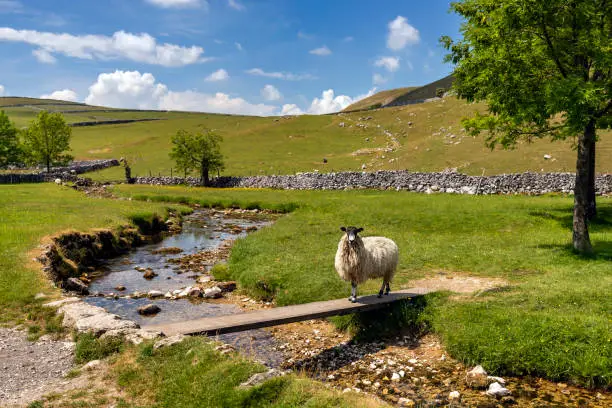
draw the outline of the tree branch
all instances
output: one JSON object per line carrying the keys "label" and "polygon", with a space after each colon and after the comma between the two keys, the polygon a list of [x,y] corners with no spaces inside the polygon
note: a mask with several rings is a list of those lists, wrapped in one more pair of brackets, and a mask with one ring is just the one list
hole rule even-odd
{"label": "tree branch", "polygon": [[553,45],[544,20],[544,17],[542,17],[541,22],[541,26],[547,46],[555,63],[557,66],[561,74],[565,78],[567,78],[567,74],[560,61],[557,55]]}

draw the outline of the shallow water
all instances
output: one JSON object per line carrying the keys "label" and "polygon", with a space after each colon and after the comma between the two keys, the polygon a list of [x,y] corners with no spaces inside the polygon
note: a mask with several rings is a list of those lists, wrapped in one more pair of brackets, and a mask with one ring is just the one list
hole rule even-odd
{"label": "shallow water", "polygon": [[[246,236],[245,230],[250,227],[260,228],[270,224],[270,221],[226,217],[222,213],[199,210],[184,218],[182,232],[167,238],[160,242],[139,247],[124,256],[106,261],[99,269],[100,276],[94,279],[90,285],[91,293],[127,295],[136,291],[144,293],[154,290],[165,292],[183,288],[195,284],[195,272],[181,273],[176,264],[168,263],[168,260],[203,251],[217,249],[224,241]],[[122,297],[118,298],[93,296],[85,299],[88,303],[102,307],[110,312],[143,325],[148,324],[157,324],[240,313],[241,309],[235,305],[214,303],[198,300],[181,299],[175,300],[141,298],[137,299]],[[252,330],[244,332],[218,336],[219,340],[233,345],[242,352],[270,366],[278,366],[282,360],[282,355],[270,351],[274,341],[271,335],[264,330]],[[150,317],[138,315],[137,308],[147,304],[157,304],[162,312]],[[176,247],[184,250],[178,254],[155,254],[151,252],[165,247]],[[159,275],[150,280],[144,279],[143,273],[136,270],[136,266],[144,268],[150,268]],[[115,288],[119,285],[125,286],[126,290],[119,293]]]}

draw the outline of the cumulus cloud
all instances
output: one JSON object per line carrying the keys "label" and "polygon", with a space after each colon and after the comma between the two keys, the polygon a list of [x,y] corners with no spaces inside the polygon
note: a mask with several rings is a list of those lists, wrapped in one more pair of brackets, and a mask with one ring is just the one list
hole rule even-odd
{"label": "cumulus cloud", "polygon": [[50,94],[45,94],[40,96],[41,99],[50,99],[67,101],[74,102],[78,101],[78,96],[75,91],[68,89],[64,89],[62,90],[55,91]]}
{"label": "cumulus cloud", "polygon": [[348,36],[344,37],[342,41],[345,42],[352,42],[354,39],[355,38],[351,36]]}
{"label": "cumulus cloud", "polygon": [[388,70],[386,71],[393,72],[394,72],[398,70],[400,66],[400,58],[398,57],[380,57],[379,59],[375,61],[374,65],[378,67],[383,67]]}
{"label": "cumulus cloud", "polygon": [[269,101],[274,101],[279,100],[283,97],[282,96],[280,92],[277,88],[272,85],[266,84],[263,89],[262,87],[261,94],[264,98],[265,99]]}
{"label": "cumulus cloud", "polygon": [[332,52],[328,47],[324,45],[324,46],[314,49],[309,51],[310,54],[321,56],[327,56],[332,54]]}
{"label": "cumulus cloud", "polygon": [[282,107],[280,114],[281,116],[294,115],[301,115],[305,113],[295,104],[284,104]]}
{"label": "cumulus cloud", "polygon": [[216,71],[215,71],[205,78],[205,81],[212,82],[223,81],[228,79],[229,75],[225,69],[220,69]]}
{"label": "cumulus cloud", "polygon": [[236,45],[237,50],[242,51],[243,51],[243,47],[242,46],[239,42],[235,42],[235,47]]}
{"label": "cumulus cloud", "polygon": [[408,23],[406,18],[402,16],[398,16],[395,20],[391,21],[388,25],[389,31],[387,41],[387,48],[394,50],[400,50],[409,45],[417,44],[420,40],[419,31],[414,27]]}
{"label": "cumulus cloud", "polygon": [[43,49],[36,49],[38,50],[33,50],[32,53],[34,55],[38,61],[47,64],[52,64],[56,63],[56,59],[52,54],[47,51]]}
{"label": "cumulus cloud", "polygon": [[246,7],[242,4],[240,3],[236,0],[228,0],[228,6],[238,11],[242,11],[246,10]]}
{"label": "cumulus cloud", "polygon": [[203,5],[207,5],[207,1],[195,0],[147,0],[145,1],[151,4],[163,8],[195,8],[199,7]]}
{"label": "cumulus cloud", "polygon": [[273,115],[277,110],[277,106],[262,104],[252,104],[242,98],[229,96],[223,93],[207,94],[189,90],[180,92],[169,90],[165,84],[157,83],[154,76],[149,73],[141,73],[137,71],[122,71],[118,70],[112,73],[99,74],[97,81],[89,88],[89,94],[85,100],[87,104],[126,108],[174,110],[253,115]]}
{"label": "cumulus cloud", "polygon": [[267,72],[259,68],[255,68],[245,71],[247,73],[256,76],[260,76],[278,79],[295,81],[316,79],[318,78],[310,74],[298,74],[283,72]]}
{"label": "cumulus cloud", "polygon": [[335,92],[332,88],[322,92],[321,98],[314,98],[307,112],[313,114],[324,114],[337,112],[358,101],[374,94],[377,88],[373,88],[366,94],[352,98],[346,95],[341,95],[335,96]]}
{"label": "cumulus cloud", "polygon": [[5,94],[5,87],[2,85],[0,85],[0,96],[4,96]]}
{"label": "cumulus cloud", "polygon": [[380,74],[376,73],[374,73],[372,79],[372,83],[375,85],[381,85],[387,82],[387,78],[386,78]]}
{"label": "cumulus cloud", "polygon": [[112,36],[94,35],[73,35],[65,33],[60,34],[30,30],[17,30],[7,27],[0,27],[0,41],[22,42],[37,46],[39,50],[35,51],[35,56],[48,60],[53,57],[53,53],[61,54],[70,57],[82,59],[99,59],[103,60],[116,59],[125,59],[150,64],[168,66],[181,66],[206,61],[202,56],[204,49],[198,46],[184,47],[169,43],[158,44],[155,38],[146,33],[134,34],[123,31],[117,31]]}

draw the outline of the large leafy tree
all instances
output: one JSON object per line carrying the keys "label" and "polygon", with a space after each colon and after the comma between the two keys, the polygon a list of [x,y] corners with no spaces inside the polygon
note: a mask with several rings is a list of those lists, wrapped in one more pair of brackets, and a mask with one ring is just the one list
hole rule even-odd
{"label": "large leafy tree", "polygon": [[42,110],[23,133],[23,142],[25,155],[27,161],[33,164],[42,164],[46,166],[48,173],[52,165],[66,165],[74,158],[66,153],[70,148],[71,129],[61,113],[50,113]]}
{"label": "large leafy tree", "polygon": [[210,184],[210,172],[224,169],[224,164],[223,157],[220,150],[220,145],[222,141],[222,137],[213,131],[208,129],[203,129],[202,131],[194,133],[181,129],[172,138],[173,148],[169,155],[176,163],[179,170],[188,173],[195,170],[200,174],[200,183],[206,186]]}
{"label": "large leafy tree", "polygon": [[496,146],[512,147],[520,140],[548,137],[557,140],[576,137],[577,157],[573,220],[573,247],[580,252],[587,253],[592,251],[588,230],[588,214],[595,214],[595,159],[596,129],[610,126],[612,110],[612,0],[462,0],[451,4],[451,9],[465,18],[461,28],[463,39],[456,41],[442,36],[441,41],[450,52],[445,59],[455,65],[455,89],[459,97],[472,101],[486,101],[489,111],[465,120],[464,125],[473,135],[485,132],[487,145],[492,148]]}
{"label": "large leafy tree", "polygon": [[21,151],[18,138],[18,133],[16,128],[4,111],[0,111],[0,168],[2,168],[12,164],[18,164],[20,160],[20,155]]}

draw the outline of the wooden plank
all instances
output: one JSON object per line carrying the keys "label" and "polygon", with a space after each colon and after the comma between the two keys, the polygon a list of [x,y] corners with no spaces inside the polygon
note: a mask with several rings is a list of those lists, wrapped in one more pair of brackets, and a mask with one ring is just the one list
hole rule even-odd
{"label": "wooden plank", "polygon": [[199,334],[210,335],[230,333],[279,325],[295,322],[379,309],[399,300],[416,297],[430,292],[432,290],[421,288],[414,288],[393,292],[379,299],[376,295],[358,297],[356,304],[345,299],[341,299],[281,307],[245,313],[204,318],[164,324],[142,326],[144,330],[160,331],[167,336],[178,334]]}

